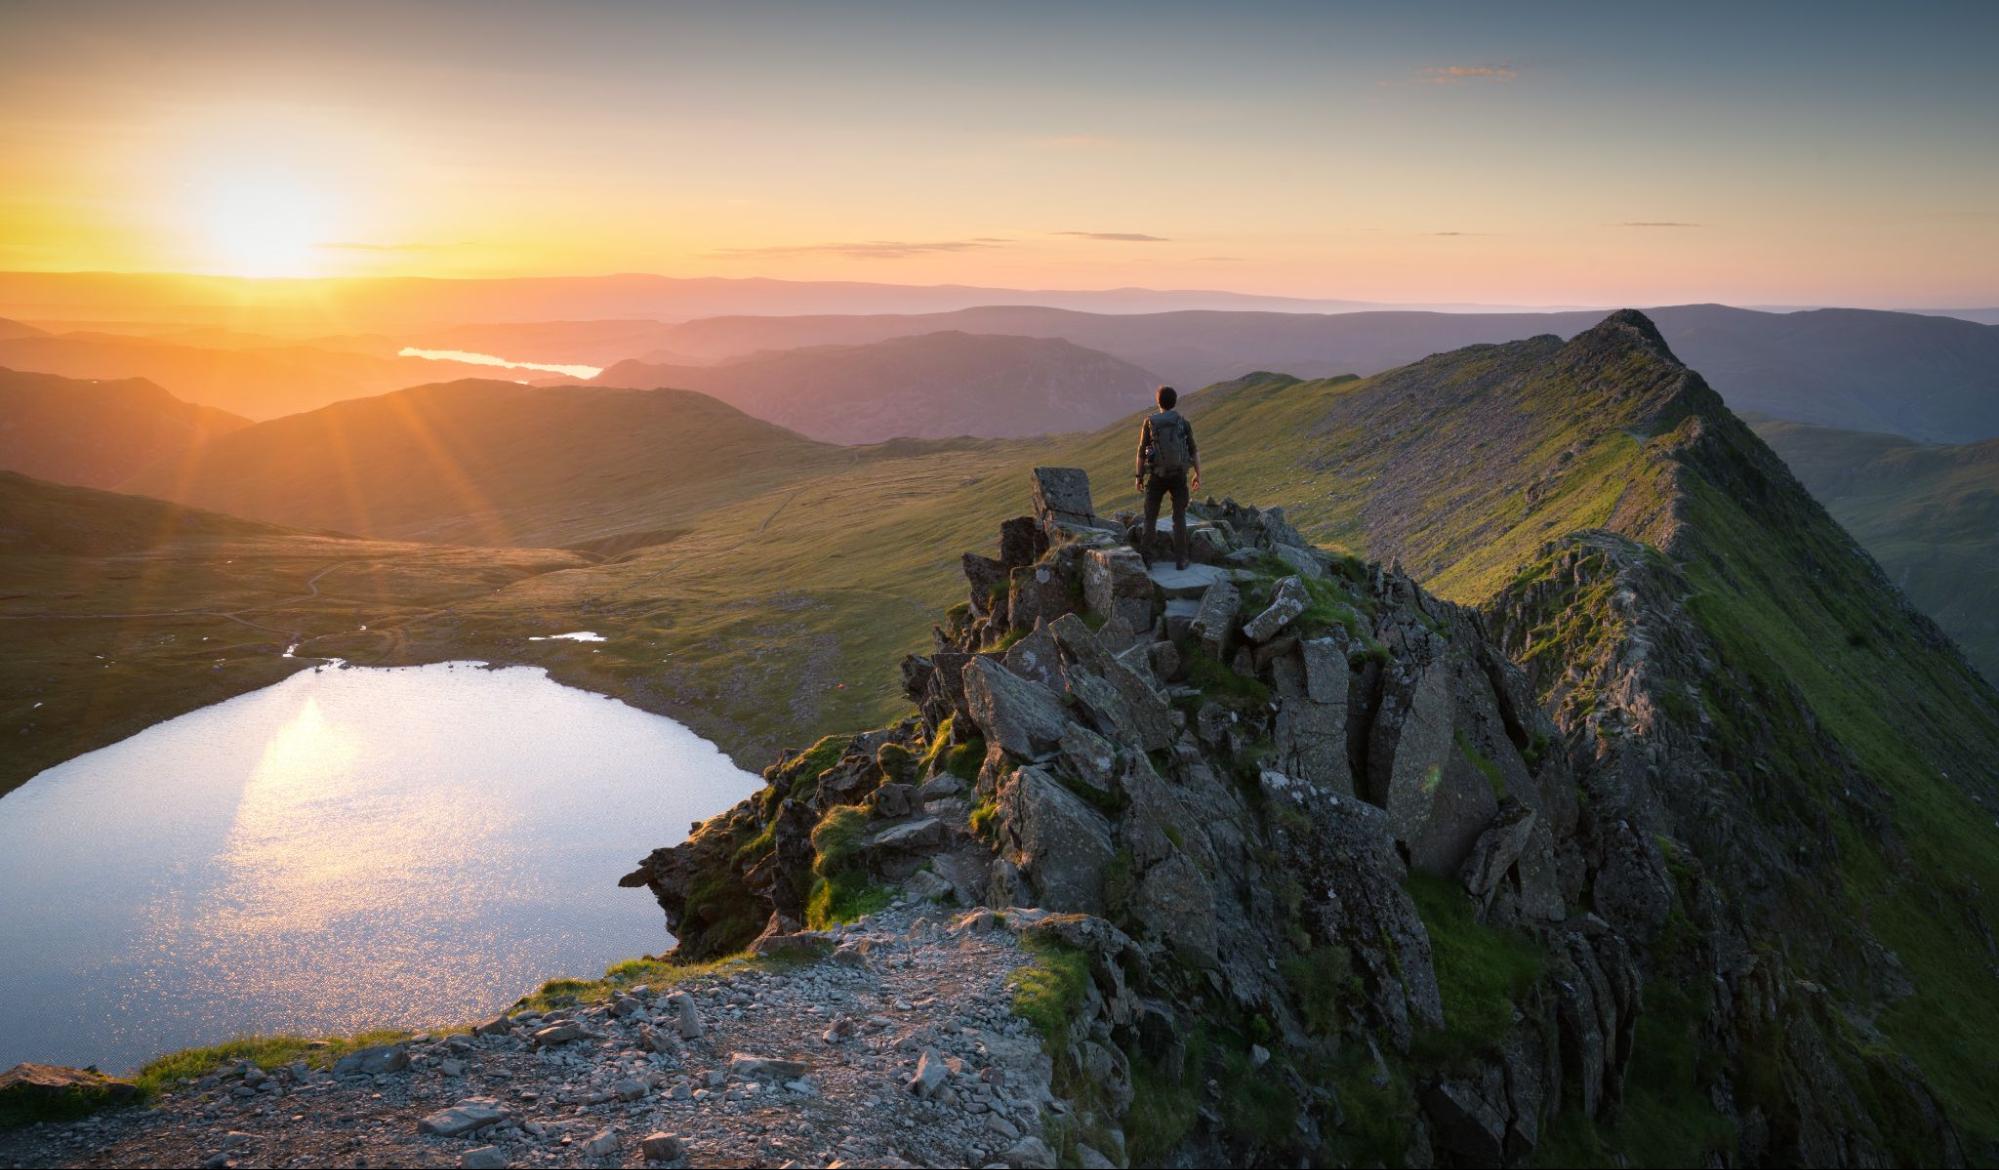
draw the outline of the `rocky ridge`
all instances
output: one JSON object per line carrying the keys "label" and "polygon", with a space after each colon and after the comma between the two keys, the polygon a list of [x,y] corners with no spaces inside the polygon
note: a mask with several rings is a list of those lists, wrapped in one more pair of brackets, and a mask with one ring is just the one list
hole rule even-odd
{"label": "rocky ridge", "polygon": [[[654,853],[627,881],[651,885],[690,959],[815,927],[887,884],[962,905],[1057,912],[1063,946],[1087,958],[1096,992],[1050,1039],[1060,1086],[1073,1097],[1077,1143],[1133,1148],[1136,1160],[1211,1158],[1234,1165],[1338,1151],[1350,1158],[1492,1161],[1526,1153],[1566,1099],[1595,1115],[1617,1100],[1643,983],[1628,944],[1604,919],[1579,910],[1590,866],[1577,845],[1575,781],[1523,673],[1495,649],[1478,614],[1430,597],[1403,575],[1310,548],[1281,514],[1221,501],[1199,508],[1194,570],[1148,569],[1118,523],[1097,521],[1079,472],[1040,469],[1035,514],[1003,525],[998,557],[966,556],[971,597],[903,671],[918,717],[779,762],[764,793],[704,825],[686,844]],[[1410,1054],[1448,1038],[1462,988],[1434,971],[1432,933],[1410,884],[1464,904],[1446,911],[1474,947],[1546,942],[1524,1023],[1493,1028],[1491,1057],[1429,1084],[1410,1078]],[[1353,1114],[1386,1105],[1399,1112],[1391,1133]],[[1215,1099],[1213,1068],[1236,1071]]]}
{"label": "rocky ridge", "polygon": [[[823,742],[768,769],[769,787],[627,877],[657,894],[686,959],[729,953],[862,913],[889,888],[1004,915],[1054,912],[1060,953],[1088,966],[1094,991],[1048,1033],[1056,1088],[1071,1104],[1053,1145],[1126,1150],[1133,1164],[1515,1164],[1561,1151],[1601,1158],[1601,1143],[1661,1125],[1722,1163],[1878,1164],[1920,1149],[1927,1161],[1963,1162],[1963,1140],[1912,1064],[1865,1041],[1865,1023],[1809,977],[1841,940],[1821,919],[1779,950],[1762,933],[1795,906],[1796,809],[1777,788],[1725,783],[1735,766],[1683,737],[1663,680],[1722,654],[1685,615],[1665,557],[1617,533],[1579,534],[1533,577],[1484,613],[1437,600],[1398,571],[1311,548],[1279,511],[1210,500],[1197,508],[1195,569],[1149,568],[1130,546],[1130,517],[1096,518],[1080,471],[1036,471],[1035,513],[1003,524],[997,557],[965,556],[970,595],[902,671],[918,714],[896,726]],[[1547,638],[1546,619],[1574,608],[1576,584],[1626,619],[1596,628],[1596,661],[1575,644],[1525,670],[1511,658]],[[1893,956],[1851,931],[1848,963],[1891,979]]]}

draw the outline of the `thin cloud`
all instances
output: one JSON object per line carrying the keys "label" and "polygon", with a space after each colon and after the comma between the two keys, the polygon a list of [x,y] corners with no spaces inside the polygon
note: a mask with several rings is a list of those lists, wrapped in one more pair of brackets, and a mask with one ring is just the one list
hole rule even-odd
{"label": "thin cloud", "polygon": [[900,259],[923,254],[954,253],[994,248],[1003,246],[996,238],[975,238],[960,240],[926,241],[863,241],[721,249],[710,254],[720,256],[763,256],[838,255],[860,259]]}
{"label": "thin cloud", "polygon": [[1438,237],[1462,237],[1483,236],[1491,234],[1484,232],[1475,232],[1455,230],[1444,230],[1425,233],[1431,236]]}
{"label": "thin cloud", "polygon": [[1143,233],[1129,232],[1061,231],[1053,234],[1102,241],[1125,242],[1170,242],[1170,238]]}
{"label": "thin cloud", "polygon": [[1245,262],[1246,258],[1238,256],[1220,255],[1195,257],[1196,262]]}
{"label": "thin cloud", "polygon": [[1415,80],[1432,84],[1456,84],[1468,82],[1509,82],[1518,78],[1519,72],[1514,66],[1503,65],[1465,65],[1431,66],[1419,70]]}
{"label": "thin cloud", "polygon": [[1662,228],[1673,229],[1698,228],[1704,226],[1698,223],[1677,221],[1625,221],[1616,226],[1628,228]]}

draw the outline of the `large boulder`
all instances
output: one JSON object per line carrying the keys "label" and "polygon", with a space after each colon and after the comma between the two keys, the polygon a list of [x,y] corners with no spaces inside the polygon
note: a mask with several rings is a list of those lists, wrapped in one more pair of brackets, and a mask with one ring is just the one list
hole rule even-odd
{"label": "large boulder", "polygon": [[1008,610],[1010,624],[1015,628],[1026,629],[1043,622],[1052,622],[1064,614],[1076,611],[1081,605],[1079,557],[1082,551],[1074,545],[1057,548],[1053,553],[1030,565],[1017,567],[1010,571]]}
{"label": "large boulder", "polygon": [[1455,734],[1455,707],[1450,666],[1441,660],[1423,668],[1400,702],[1385,701],[1371,733],[1370,749],[1373,789],[1369,797],[1386,810],[1396,839],[1404,844],[1414,867],[1442,876],[1454,875],[1469,855],[1476,840],[1498,811],[1498,801],[1486,776],[1461,750]]}
{"label": "large boulder", "polygon": [[1002,853],[1026,882],[1038,905],[1048,909],[1096,914],[1103,911],[1103,880],[1115,854],[1109,824],[1102,815],[1065,787],[1045,768],[1030,766],[1018,770],[1001,782],[997,796]]}
{"label": "large boulder", "polygon": [[1098,729],[1118,742],[1132,744],[1147,752],[1170,746],[1178,732],[1170,705],[1149,679],[1110,651],[1081,620],[1071,615],[1056,622],[1050,631],[1074,667],[1064,674],[1071,692],[1095,720]]}
{"label": "large boulder", "polygon": [[1344,795],[1353,795],[1351,771],[1348,764],[1346,734],[1346,711],[1344,705],[1317,703],[1301,696],[1282,701],[1275,719],[1273,737],[1278,767],[1284,772],[1310,784]]}
{"label": "large boulder", "polygon": [[1509,798],[1502,802],[1499,813],[1477,839],[1460,872],[1460,880],[1485,913],[1503,922],[1524,918],[1559,922],[1567,913],[1557,880],[1553,840],[1537,810]]}
{"label": "large boulder", "polygon": [[1021,677],[1059,692],[1064,686],[1059,650],[1056,642],[1045,624],[1038,624],[1005,651],[1002,661],[1006,668]]}
{"label": "large boulder", "polygon": [[1299,643],[1297,659],[1282,659],[1273,673],[1279,680],[1280,702],[1273,730],[1278,769],[1296,778],[1341,795],[1353,795],[1354,785],[1348,758],[1347,730],[1349,671],[1343,646],[1331,638],[1320,638]]}
{"label": "large boulder", "polygon": [[1000,528],[999,560],[1006,569],[1010,570],[1032,564],[1046,552],[1049,546],[1049,539],[1034,516],[1022,516],[1003,521]]}
{"label": "large boulder", "polygon": [[1225,580],[1213,583],[1201,597],[1199,608],[1189,626],[1189,634],[1198,640],[1204,652],[1216,661],[1227,662],[1234,640],[1236,621],[1241,609],[1241,593],[1233,582]]}
{"label": "large boulder", "polygon": [[1088,475],[1083,469],[1062,467],[1035,467],[1033,471],[1033,504],[1035,516],[1044,534],[1051,542],[1058,541],[1068,532],[1078,529],[1092,529],[1098,526],[1095,514]]}
{"label": "large boulder", "polygon": [[1112,798],[1120,787],[1117,774],[1118,752],[1116,745],[1079,724],[1070,723],[1060,745],[1060,763],[1065,773],[1108,800]]}
{"label": "large boulder", "polygon": [[989,743],[1020,759],[1031,760],[1043,758],[1057,749],[1069,721],[1058,696],[1047,687],[1017,675],[989,656],[976,656],[966,665],[963,674],[967,710]]}
{"label": "large boulder", "polygon": [[1010,586],[1010,567],[998,560],[967,551],[961,558],[961,565],[969,586],[969,601],[973,614],[1005,620]]}
{"label": "large boulder", "polygon": [[1250,641],[1260,643],[1271,639],[1305,611],[1310,602],[1310,596],[1297,576],[1288,576],[1279,581],[1271,603],[1261,612],[1244,624],[1243,633]]}
{"label": "large boulder", "polygon": [[1121,616],[1134,632],[1151,629],[1154,615],[1155,586],[1139,553],[1130,547],[1091,548],[1082,555],[1084,597],[1090,611],[1108,621]]}
{"label": "large boulder", "polygon": [[1328,576],[1328,572],[1320,557],[1309,550],[1288,544],[1275,544],[1270,551],[1303,578],[1323,579]]}

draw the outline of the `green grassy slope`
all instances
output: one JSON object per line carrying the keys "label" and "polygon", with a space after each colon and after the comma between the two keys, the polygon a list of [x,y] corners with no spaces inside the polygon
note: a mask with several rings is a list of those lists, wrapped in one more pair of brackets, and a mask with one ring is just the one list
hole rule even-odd
{"label": "green grassy slope", "polygon": [[1999,679],[1999,520],[1999,440],[1959,445],[1922,444],[1895,436],[1842,430],[1757,417],[1750,424],[1832,514],[1867,549],[1911,599],[1950,633],[1989,680]]}

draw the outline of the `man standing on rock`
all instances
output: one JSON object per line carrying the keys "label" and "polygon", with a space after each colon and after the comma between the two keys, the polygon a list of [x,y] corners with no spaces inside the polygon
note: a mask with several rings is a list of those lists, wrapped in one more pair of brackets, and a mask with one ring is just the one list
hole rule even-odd
{"label": "man standing on rock", "polygon": [[1144,421],[1138,446],[1135,471],[1135,484],[1145,495],[1144,521],[1139,552],[1150,565],[1162,495],[1171,494],[1174,540],[1177,568],[1187,569],[1190,557],[1186,513],[1191,492],[1200,488],[1201,476],[1197,449],[1190,423],[1174,409],[1178,393],[1168,385],[1157,390],[1156,399],[1159,410]]}

